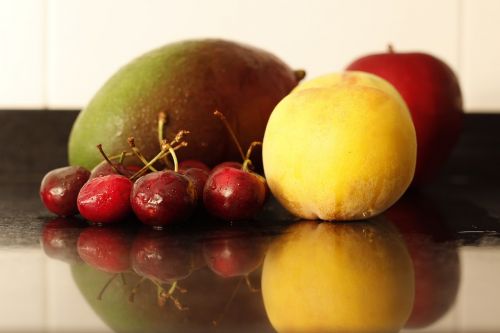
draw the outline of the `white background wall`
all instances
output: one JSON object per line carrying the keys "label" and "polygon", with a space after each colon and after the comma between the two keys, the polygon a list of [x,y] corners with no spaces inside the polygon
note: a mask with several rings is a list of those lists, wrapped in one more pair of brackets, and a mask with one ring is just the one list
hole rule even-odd
{"label": "white background wall", "polygon": [[389,41],[400,51],[422,51],[434,54],[447,62],[457,73],[461,82],[467,111],[500,111],[500,0],[252,0],[181,0],[0,0],[0,109],[13,108],[81,108],[112,73],[133,58],[155,47],[180,39],[206,37],[219,37],[240,41],[264,48],[276,54],[292,66],[306,69],[310,77],[342,69],[356,58],[367,53],[384,51]]}

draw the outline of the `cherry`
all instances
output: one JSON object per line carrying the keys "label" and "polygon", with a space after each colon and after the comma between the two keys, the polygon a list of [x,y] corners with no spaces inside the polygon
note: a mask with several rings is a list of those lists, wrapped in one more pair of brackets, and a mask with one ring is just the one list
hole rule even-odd
{"label": "cherry", "polygon": [[204,187],[209,176],[209,172],[203,169],[192,167],[194,168],[189,168],[184,170],[182,169],[179,170],[179,173],[184,175],[189,178],[192,182],[195,188],[196,192],[197,200],[199,203],[202,202],[203,194]]}
{"label": "cherry", "polygon": [[49,211],[61,216],[71,216],[78,213],[77,204],[77,199],[78,193],[90,176],[90,172],[83,167],[75,166],[67,166],[50,171],[43,177],[39,191],[42,202]]}
{"label": "cherry", "polygon": [[179,169],[180,171],[189,169],[194,168],[205,170],[205,171],[210,172],[210,168],[204,163],[198,160],[186,160],[179,162]]}
{"label": "cherry", "polygon": [[225,167],[229,167],[237,169],[241,169],[242,168],[242,164],[238,162],[234,161],[227,161],[219,164],[214,167],[211,172],[212,173],[216,171],[221,168]]}
{"label": "cherry", "polygon": [[83,261],[95,268],[110,273],[121,273],[129,270],[131,266],[130,258],[131,238],[130,233],[125,229],[114,226],[103,227],[91,226],[82,231],[78,239],[77,246],[78,253]]}
{"label": "cherry", "polygon": [[211,174],[206,182],[203,194],[204,205],[209,213],[219,218],[230,221],[235,221],[247,219],[251,219],[254,215],[260,211],[265,201],[267,192],[265,179],[257,174],[239,169],[228,167],[224,167]]}
{"label": "cherry", "polygon": [[77,199],[78,209],[83,217],[92,222],[100,224],[118,222],[126,218],[131,213],[130,196],[132,185],[132,181],[125,176],[114,174],[104,176],[95,178],[87,182],[81,189]]}
{"label": "cherry", "polygon": [[258,268],[262,264],[265,253],[264,247],[261,240],[249,237],[248,233],[236,230],[222,230],[215,233],[209,238],[204,241],[202,249],[204,257],[208,267],[215,273],[220,276],[225,278],[239,276],[246,276]]}
{"label": "cherry", "polygon": [[194,184],[189,178],[174,171],[169,170],[150,173],[140,178],[134,183],[130,198],[132,208],[139,220],[145,224],[157,227],[161,227],[173,223],[183,221],[189,218],[197,202],[196,191]]}
{"label": "cherry", "polygon": [[172,143],[168,144],[163,140],[161,152],[146,165],[150,165],[153,160],[161,158],[164,153],[168,151],[174,163],[174,170],[166,170],[153,172],[141,177],[134,183],[130,198],[132,208],[139,220],[145,224],[150,225],[157,228],[161,228],[166,225],[183,221],[189,218],[197,202],[197,195],[195,186],[190,178],[178,173],[178,161],[172,144],[180,139],[188,131],[180,131]]}
{"label": "cherry", "polygon": [[82,221],[74,218],[56,218],[44,224],[40,241],[45,254],[50,257],[56,259],[72,264],[81,261],[77,251],[77,241],[81,231],[85,225]]}
{"label": "cherry", "polygon": [[255,214],[261,210],[267,195],[267,186],[265,178],[249,170],[251,166],[250,156],[253,149],[262,143],[258,142],[253,142],[248,149],[246,155],[244,155],[241,146],[227,120],[222,113],[215,111],[214,115],[220,118],[233,139],[243,159],[243,164],[240,169],[236,169],[234,162],[225,166],[220,165],[216,167],[209,177],[205,185],[203,193],[203,200],[205,208],[210,214],[227,221],[234,221],[248,219],[252,218]]}
{"label": "cherry", "polygon": [[140,232],[134,239],[131,251],[131,255],[132,267],[137,274],[146,278],[162,283],[172,283],[184,279],[190,275],[192,270],[192,260],[190,244],[181,239],[163,231],[147,229]]}

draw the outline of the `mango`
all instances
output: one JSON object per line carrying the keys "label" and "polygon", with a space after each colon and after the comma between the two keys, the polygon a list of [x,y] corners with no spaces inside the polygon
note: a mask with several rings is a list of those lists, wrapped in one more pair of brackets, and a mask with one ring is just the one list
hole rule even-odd
{"label": "mango", "polygon": [[224,126],[213,114],[214,109],[224,113],[244,148],[255,140],[261,140],[270,114],[276,104],[293,89],[301,78],[301,72],[296,72],[275,56],[263,50],[229,41],[212,39],[182,41],[164,46],[144,54],[123,67],[109,79],[80,113],[71,131],[68,145],[69,163],[91,168],[102,160],[96,148],[100,142],[107,154],[116,154],[128,149],[127,138],[134,135],[137,145],[148,159],[154,156],[159,150],[157,127],[158,112],[167,113],[167,123],[164,136],[170,141],[181,128],[191,132],[186,139],[188,146],[178,151],[179,159],[197,159],[211,166],[226,160],[240,160],[239,155]]}

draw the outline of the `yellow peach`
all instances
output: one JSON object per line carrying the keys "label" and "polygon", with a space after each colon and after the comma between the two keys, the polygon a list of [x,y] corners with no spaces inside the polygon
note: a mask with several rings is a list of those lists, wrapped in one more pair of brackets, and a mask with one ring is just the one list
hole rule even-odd
{"label": "yellow peach", "polygon": [[262,275],[262,290],[265,309],[272,325],[279,333],[286,332],[398,332],[404,325],[411,311],[414,297],[414,276],[411,260],[403,241],[393,227],[378,216],[375,221],[341,223],[306,221],[293,225],[272,243],[266,255]]}
{"label": "yellow peach", "polygon": [[314,88],[325,88],[334,86],[339,84],[350,85],[361,85],[380,89],[385,91],[400,100],[403,101],[402,97],[392,84],[378,76],[370,73],[359,71],[345,71],[343,72],[339,72],[323,75],[301,83],[292,91],[294,92]]}
{"label": "yellow peach", "polygon": [[[274,109],[267,125],[263,142],[263,159],[265,175],[272,192],[284,207],[294,214],[305,219],[346,220],[367,218],[380,213],[388,208],[405,192],[414,175],[416,159],[416,137],[411,115],[398,92],[389,88],[390,84],[378,77],[360,72],[330,77],[328,85],[308,88],[308,84],[285,97]],[[352,77],[360,76],[358,84]],[[340,81],[334,85],[335,77]],[[352,78],[344,81],[345,76]]]}

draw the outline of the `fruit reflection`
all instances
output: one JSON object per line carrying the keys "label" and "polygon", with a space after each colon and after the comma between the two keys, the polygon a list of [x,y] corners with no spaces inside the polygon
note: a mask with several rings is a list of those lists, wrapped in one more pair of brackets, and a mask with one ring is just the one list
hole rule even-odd
{"label": "fruit reflection", "polygon": [[262,264],[265,253],[265,241],[243,231],[232,229],[226,229],[211,233],[207,239],[203,242],[202,249],[205,260],[209,268],[215,273],[222,277],[226,278],[238,276],[246,276],[257,269]]}
{"label": "fruit reflection", "polygon": [[184,310],[186,309],[174,294],[179,289],[182,293],[187,291],[178,286],[177,282],[186,278],[190,275],[193,268],[193,256],[191,252],[191,247],[187,240],[164,231],[143,228],[135,238],[130,253],[133,269],[139,276],[143,277],[132,290],[129,299],[132,301],[145,279],[147,279],[157,286],[158,294],[158,305],[163,306],[170,298],[179,310]]}
{"label": "fruit reflection", "polygon": [[415,274],[415,300],[412,312],[405,327],[412,328],[421,328],[431,325],[441,318],[453,305],[458,291],[460,279],[460,265],[457,244],[451,238],[451,233],[446,226],[443,218],[430,200],[416,192],[406,193],[406,195],[386,213],[386,217],[399,229],[406,244],[413,263]]}
{"label": "fruit reflection", "polygon": [[[223,278],[203,263],[202,248],[205,240],[213,238],[213,233],[197,231],[187,234],[183,234],[171,229],[161,231],[141,229],[134,237],[129,248],[130,268],[120,274],[123,278],[110,279],[117,270],[111,270],[105,265],[99,265],[88,260],[89,264],[72,265],[73,277],[83,296],[101,319],[115,332],[273,332],[266,315],[260,293],[256,293],[244,286],[244,277]],[[239,239],[255,243],[263,240],[245,231],[239,231]],[[259,281],[254,275],[260,274],[259,268],[264,254],[261,249],[259,264],[252,266],[251,281]],[[175,288],[172,294],[166,295],[173,284],[183,288]],[[163,289],[163,302],[161,302],[159,284]],[[99,228],[105,231],[113,228]],[[91,226],[87,230],[97,228]]]}
{"label": "fruit reflection", "polygon": [[412,309],[414,293],[414,275],[410,258],[404,243],[397,231],[381,217],[367,222],[336,223],[309,221],[304,221],[292,226],[272,243],[266,255],[262,276],[262,291],[266,311],[273,326],[279,332],[397,332],[403,327]]}
{"label": "fruit reflection", "polygon": [[69,263],[75,263],[81,261],[80,257],[78,254],[76,245],[80,233],[86,224],[75,218],[63,218],[59,217],[51,220],[44,224],[40,241],[43,249],[47,256]]}
{"label": "fruit reflection", "polygon": [[135,272],[140,275],[150,279],[165,283],[171,283],[188,277],[192,269],[192,257],[190,245],[185,239],[180,238],[163,231],[149,229],[143,228],[134,239],[131,254],[132,265]]}
{"label": "fruit reflection", "polygon": [[130,231],[121,227],[113,226],[103,227],[95,226],[91,226],[82,231],[77,242],[77,249],[81,258],[89,265],[105,272],[112,273],[121,273],[129,270],[131,266],[129,256],[131,244],[131,236]]}

